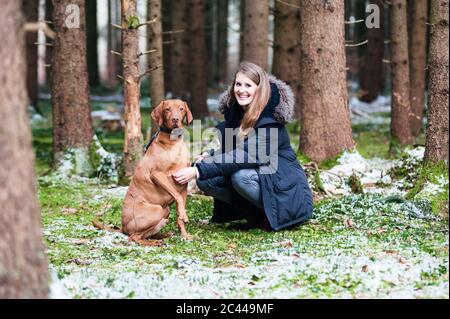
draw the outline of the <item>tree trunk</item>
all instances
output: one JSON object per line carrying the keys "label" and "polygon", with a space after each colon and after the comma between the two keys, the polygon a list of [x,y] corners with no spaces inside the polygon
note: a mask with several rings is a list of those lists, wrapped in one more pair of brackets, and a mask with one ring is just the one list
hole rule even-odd
{"label": "tree trunk", "polygon": [[[46,63],[45,71],[46,79],[46,84],[50,86],[51,84],[52,65],[53,61],[53,47],[51,46],[45,46],[45,65]],[[53,0],[45,0],[45,20],[53,22]],[[51,39],[47,38],[47,43],[52,43],[53,41]],[[54,25],[53,24],[49,24],[50,29],[54,29]]]}
{"label": "tree trunk", "polygon": [[239,61],[243,61],[244,59],[244,37],[245,17],[245,0],[240,0],[240,9],[239,7],[240,13],[240,30],[239,47]]}
{"label": "tree trunk", "polygon": [[189,12],[192,8],[189,7],[189,1],[183,0],[172,0],[172,31],[177,31],[173,35],[174,44],[172,43],[171,51],[172,73],[172,92],[174,97],[190,101],[189,96],[189,71],[188,65],[189,53],[189,25],[195,21],[188,21]]}
{"label": "tree trunk", "polygon": [[268,0],[259,0],[257,1],[245,1],[244,12],[245,12],[243,42],[244,42],[242,59],[256,64],[268,72],[268,60],[269,16],[269,4]]}
{"label": "tree trunk", "polygon": [[411,118],[411,128],[413,136],[418,137],[421,131],[424,107],[425,76],[427,41],[427,26],[428,0],[416,0],[408,5],[414,5],[411,20],[411,27],[410,50],[409,56],[410,58],[410,78],[411,92],[410,96],[412,117]]}
{"label": "tree trunk", "polygon": [[87,163],[88,149],[92,141],[93,135],[92,122],[90,112],[88,78],[86,58],[86,33],[84,0],[62,0],[54,2],[54,18],[55,36],[53,48],[53,57],[51,98],[53,117],[53,144],[55,164],[59,166],[66,153],[71,150],[81,151],[82,156],[76,164],[76,174],[84,175],[89,168]]}
{"label": "tree trunk", "polygon": [[24,298],[48,298],[48,264],[43,242],[39,208],[36,192],[36,180],[34,170],[34,153],[31,146],[31,136],[26,109],[27,102],[25,48],[23,27],[24,19],[21,13],[21,3],[17,1],[3,1],[0,12],[0,20],[9,27],[0,29],[0,34],[2,41],[0,48],[0,68],[2,72],[0,79],[0,156],[2,160],[0,170],[1,189],[0,194],[0,205],[2,210],[0,216],[0,298]]}
{"label": "tree trunk", "polygon": [[[164,79],[165,93],[172,92],[172,60],[171,62],[172,48],[173,44],[172,41],[173,35],[169,34],[163,37],[163,52],[164,74]],[[162,6],[163,28],[163,32],[168,32],[172,30],[172,13],[171,9],[172,5],[172,0],[163,0]]]}
{"label": "tree trunk", "polygon": [[[31,105],[38,111],[38,72],[37,68],[38,64],[38,47],[36,44],[38,41],[38,32],[26,32],[26,51],[27,73],[27,87],[29,103]],[[38,13],[38,1],[32,0],[22,0],[25,17],[27,22],[36,22],[39,20]]]}
{"label": "tree trunk", "polygon": [[[294,7],[299,7],[301,0],[286,0],[285,3],[275,1],[275,20],[274,43],[273,70],[273,74],[290,85],[294,93],[296,99],[295,112],[297,119],[300,114],[299,96],[300,84],[299,78],[300,68],[300,10]],[[286,5],[291,4],[291,6]]]}
{"label": "tree trunk", "polygon": [[[150,91],[151,107],[152,109],[159,105],[161,101],[163,101],[165,96],[164,83],[163,54],[163,43],[162,29],[161,0],[149,0],[148,5],[148,20],[157,19],[154,23],[150,24],[148,30],[148,50],[156,50],[156,52],[150,53],[148,57],[148,68],[150,69],[159,66],[161,66],[150,74]],[[157,124],[151,118],[152,136],[158,128]]]}
{"label": "tree trunk", "polygon": [[90,87],[94,86],[98,86],[100,83],[99,77],[98,58],[97,39],[98,41],[97,20],[97,0],[87,0],[86,3],[86,18],[87,40],[87,59],[89,79],[89,83]]}
{"label": "tree trunk", "polygon": [[228,71],[228,0],[218,0],[218,18],[217,35],[218,41],[217,46],[217,72],[218,74],[217,79],[217,83],[221,86],[225,86],[227,81]]}
{"label": "tree trunk", "polygon": [[[363,56],[360,64],[361,86],[362,94],[360,99],[365,102],[373,102],[383,90],[384,82],[383,62],[382,62],[384,55],[384,7],[383,0],[375,0],[370,3],[376,4],[380,10],[380,27],[376,28],[366,29],[368,43],[363,48]],[[359,41],[364,41],[362,37]]]}
{"label": "tree trunk", "polygon": [[142,141],[140,105],[139,61],[138,57],[139,47],[139,36],[138,29],[128,22],[132,21],[132,18],[137,16],[136,7],[136,0],[121,0],[122,16],[122,51],[124,87],[124,116],[125,120],[124,155],[123,160],[124,176],[121,176],[121,183],[127,183],[134,173],[136,167],[143,154]]}
{"label": "tree trunk", "polygon": [[449,7],[448,0],[431,0],[430,30],[430,43],[428,59],[429,76],[428,89],[428,123],[426,135],[426,143],[425,160],[431,162],[446,161],[448,166],[449,152],[449,41],[449,31],[448,27],[449,19]]}
{"label": "tree trunk", "polygon": [[393,143],[391,147],[398,143],[401,145],[413,144],[413,138],[410,127],[410,120],[411,116],[410,111],[410,91],[409,70],[408,47],[407,20],[407,14],[406,0],[393,0],[391,7],[391,47],[392,91],[391,131],[391,136]]}
{"label": "tree trunk", "polygon": [[216,27],[217,19],[217,0],[205,0],[204,3],[203,13],[204,27],[204,31],[206,56],[206,60],[207,64],[206,69],[208,70],[207,75],[207,83],[211,85],[211,86],[215,86],[217,82],[217,25]]}
{"label": "tree trunk", "polygon": [[190,6],[191,20],[189,33],[191,40],[189,55],[191,63],[189,68],[190,70],[189,82],[191,86],[191,110],[194,117],[201,118],[208,115],[207,100],[207,72],[206,67],[207,63],[206,58],[206,47],[204,31],[204,0],[190,0]]}
{"label": "tree trunk", "polygon": [[300,142],[300,150],[313,160],[318,162],[335,157],[344,150],[352,149],[355,145],[352,135],[349,113],[346,80],[345,48],[344,43],[344,6],[342,0],[329,1],[301,0],[301,20],[300,29],[302,36],[300,43],[301,53],[300,79],[301,87],[300,93],[301,105],[300,119],[301,123]]}
{"label": "tree trunk", "polygon": [[108,11],[107,34],[107,76],[106,85],[109,89],[113,89],[117,83],[117,79],[118,71],[116,67],[117,65],[115,61],[118,57],[110,52],[115,49],[114,35],[115,31],[111,24],[113,22],[112,18],[113,14],[112,10],[113,10],[112,0],[108,0]]}

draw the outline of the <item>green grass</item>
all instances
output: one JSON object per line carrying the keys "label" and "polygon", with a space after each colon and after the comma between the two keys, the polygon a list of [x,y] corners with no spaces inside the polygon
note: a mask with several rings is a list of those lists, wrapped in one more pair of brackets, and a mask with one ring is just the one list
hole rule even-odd
{"label": "green grass", "polygon": [[[231,228],[229,224],[204,223],[211,217],[213,203],[210,197],[199,195],[188,196],[187,211],[190,220],[186,230],[195,237],[193,241],[185,241],[179,235],[175,222],[175,210],[172,206],[170,222],[163,231],[173,231],[176,235],[166,240],[164,246],[148,248],[128,242],[124,236],[98,230],[92,227],[92,220],[96,219],[120,227],[123,197],[108,194],[109,185],[95,179],[85,180],[60,181],[46,175],[50,170],[52,158],[51,128],[33,129],[33,143],[36,153],[36,171],[39,178],[38,191],[49,261],[60,279],[87,273],[97,277],[98,285],[95,289],[80,283],[80,287],[71,288],[73,298],[90,298],[98,296],[96,290],[102,288],[115,289],[121,274],[152,275],[162,282],[171,274],[186,276],[186,269],[198,271],[196,285],[206,286],[211,282],[210,273],[205,274],[205,268],[224,277],[217,284],[232,282],[220,292],[226,297],[290,296],[295,298],[352,297],[387,297],[392,291],[413,286],[415,291],[429,297],[446,295],[440,289],[435,295],[424,292],[448,281],[448,222],[433,212],[440,201],[411,199],[396,201],[373,195],[355,195],[325,199],[315,204],[313,219],[304,224],[278,232],[268,232],[257,229],[242,232]],[[388,137],[385,127],[373,127],[355,126],[354,133],[357,149],[364,157],[388,157]],[[372,288],[369,284],[375,275],[383,278],[383,272],[376,269],[386,262],[396,262],[400,258],[407,258],[410,267],[420,269],[420,278],[412,282],[395,283],[382,279],[379,287]],[[106,151],[121,153],[123,145],[123,132],[97,134]],[[437,176],[442,170],[422,170],[414,191],[416,195],[424,184],[423,176]],[[298,126],[290,125],[291,141],[298,141]],[[149,109],[142,109],[143,128],[149,125]],[[123,298],[141,297],[136,291],[123,291]],[[324,170],[335,164],[335,158],[319,166]],[[292,260],[286,265],[277,263],[280,256]],[[423,264],[423,258],[434,260],[433,268]],[[361,262],[368,264],[368,273],[361,272]],[[199,267],[186,265],[187,260],[198,262]],[[310,161],[306,156],[299,154],[302,163]],[[441,199],[448,199],[448,189]]]}

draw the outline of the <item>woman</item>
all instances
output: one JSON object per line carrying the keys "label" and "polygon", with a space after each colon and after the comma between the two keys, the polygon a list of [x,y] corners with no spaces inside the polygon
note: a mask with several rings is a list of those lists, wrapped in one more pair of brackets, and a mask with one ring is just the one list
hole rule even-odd
{"label": "woman", "polygon": [[[297,160],[291,145],[285,125],[291,118],[294,106],[294,98],[289,86],[273,77],[269,77],[263,69],[253,63],[243,62],[236,73],[233,83],[227,92],[220,97],[219,108],[224,115],[225,121],[220,123],[217,127],[221,133],[222,150],[221,154],[202,155],[197,161],[195,167],[183,168],[172,175],[178,183],[184,184],[197,177],[197,186],[206,194],[214,197],[214,208],[212,222],[224,222],[246,219],[248,227],[263,227],[267,229],[279,230],[306,220],[312,216],[312,195],[304,172]],[[275,150],[269,149],[269,160],[250,152],[253,145],[264,145],[266,151],[275,142]],[[226,141],[226,128],[235,129],[238,133],[238,141]]]}

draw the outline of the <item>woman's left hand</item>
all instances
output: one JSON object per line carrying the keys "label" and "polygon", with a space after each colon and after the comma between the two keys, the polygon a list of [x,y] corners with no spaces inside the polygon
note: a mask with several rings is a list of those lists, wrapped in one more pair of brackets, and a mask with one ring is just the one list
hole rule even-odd
{"label": "woman's left hand", "polygon": [[194,167],[186,167],[188,168],[183,168],[172,174],[173,179],[180,184],[185,184],[192,180],[192,179],[196,178],[196,168]]}

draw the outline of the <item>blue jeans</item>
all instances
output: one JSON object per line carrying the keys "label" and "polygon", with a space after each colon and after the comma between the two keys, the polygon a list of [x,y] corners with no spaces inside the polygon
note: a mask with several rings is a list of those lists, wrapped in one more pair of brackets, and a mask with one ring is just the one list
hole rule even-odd
{"label": "blue jeans", "polygon": [[255,169],[241,169],[231,175],[231,179],[220,176],[204,180],[197,180],[197,186],[206,194],[229,204],[232,204],[231,191],[231,187],[235,189],[241,196],[250,201],[259,208],[262,208],[261,191],[259,176]]}

